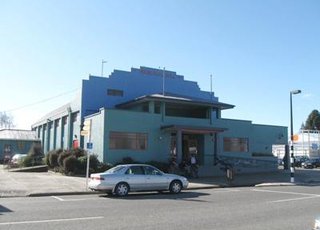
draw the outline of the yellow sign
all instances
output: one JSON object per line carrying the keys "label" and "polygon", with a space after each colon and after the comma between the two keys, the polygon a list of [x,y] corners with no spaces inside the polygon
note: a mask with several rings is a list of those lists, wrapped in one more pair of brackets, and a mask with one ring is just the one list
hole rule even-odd
{"label": "yellow sign", "polygon": [[84,126],[91,126],[91,119],[89,120],[85,120],[84,122]]}
{"label": "yellow sign", "polygon": [[81,136],[88,136],[89,135],[89,131],[87,130],[82,130],[80,133]]}

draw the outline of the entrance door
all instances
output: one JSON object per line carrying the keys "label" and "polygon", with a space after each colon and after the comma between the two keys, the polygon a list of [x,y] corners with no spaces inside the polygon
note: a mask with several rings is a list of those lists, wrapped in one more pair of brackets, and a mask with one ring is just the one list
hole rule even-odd
{"label": "entrance door", "polygon": [[195,155],[198,163],[199,165],[203,164],[204,148],[204,135],[202,134],[183,134],[182,149],[182,159],[185,160],[187,161],[185,162],[190,162],[191,155]]}

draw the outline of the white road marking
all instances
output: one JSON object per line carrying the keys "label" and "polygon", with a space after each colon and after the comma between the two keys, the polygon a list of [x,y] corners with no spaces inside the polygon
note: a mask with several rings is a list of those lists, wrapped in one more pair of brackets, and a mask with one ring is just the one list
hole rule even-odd
{"label": "white road marking", "polygon": [[26,221],[10,222],[0,223],[0,226],[7,225],[13,225],[30,224],[48,223],[53,222],[60,222],[73,221],[90,220],[102,219],[105,217],[101,216],[96,216],[98,217],[84,217],[78,218],[60,219],[54,219],[44,220],[30,221]]}
{"label": "white road marking", "polygon": [[296,195],[309,196],[320,196],[319,194],[302,193],[294,192],[278,191],[273,190],[257,189],[252,189],[252,191],[263,192],[277,193],[288,194]]}
{"label": "white road marking", "polygon": [[64,199],[56,196],[53,196],[51,197],[60,201],[64,201]]}
{"label": "white road marking", "polygon": [[218,189],[212,190],[213,193],[228,192],[239,192],[242,190],[236,189],[232,189],[224,188],[222,189]]}
{"label": "white road marking", "polygon": [[318,194],[303,193],[293,192],[278,191],[272,190],[256,189],[252,189],[252,191],[261,192],[278,193],[283,194],[287,194],[294,195],[305,196],[303,197],[287,199],[278,200],[270,201],[270,203],[275,203],[288,202],[301,200],[317,198],[320,198],[320,195]]}
{"label": "white road marking", "polygon": [[303,197],[290,199],[286,199],[280,200],[272,201],[269,203],[276,203],[287,202],[300,200],[311,199],[316,198],[320,198],[320,196],[309,196],[307,197]]}
{"label": "white road marking", "polygon": [[91,200],[98,199],[97,197],[87,198],[70,199],[66,199],[56,196],[50,196],[53,198],[58,200],[62,202],[67,202],[76,201],[80,201]]}

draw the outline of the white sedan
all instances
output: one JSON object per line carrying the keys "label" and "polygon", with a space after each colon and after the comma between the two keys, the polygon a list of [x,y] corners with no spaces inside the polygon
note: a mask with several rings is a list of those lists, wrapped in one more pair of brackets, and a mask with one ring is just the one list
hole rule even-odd
{"label": "white sedan", "polygon": [[158,169],[150,165],[142,164],[128,164],[126,165],[119,165],[108,170],[102,173],[91,174],[89,184],[88,184],[90,189],[96,191],[104,191],[110,194],[115,194],[118,196],[126,196],[129,191],[162,191],[169,190],[170,192],[175,194],[180,193],[181,190],[187,188],[189,183],[187,178],[178,175],[172,174],[168,174],[164,173]]}

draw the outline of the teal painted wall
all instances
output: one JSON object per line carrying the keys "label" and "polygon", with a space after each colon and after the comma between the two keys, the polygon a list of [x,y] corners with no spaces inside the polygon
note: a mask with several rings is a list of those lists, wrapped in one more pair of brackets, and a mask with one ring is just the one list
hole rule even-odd
{"label": "teal painted wall", "polygon": [[[113,110],[107,110],[105,114],[106,118],[105,134],[106,146],[104,156],[105,161],[113,163],[121,161],[125,157],[131,157],[137,161],[144,162],[152,160],[163,161],[167,162],[169,158],[170,148],[169,150],[170,142],[170,134],[162,132],[160,129],[161,121],[162,116],[158,114],[154,114],[138,112],[129,111]],[[115,150],[109,149],[109,131],[130,132],[139,132],[148,134],[148,145],[146,151],[119,150]]]}
{"label": "teal painted wall", "polygon": [[[217,119],[213,121],[213,126],[222,127],[228,129],[218,135],[218,144],[219,142],[218,151],[218,155],[236,156],[247,157],[251,157],[251,152],[250,152],[253,147],[254,144],[252,140],[253,131],[252,129],[252,125],[251,121],[238,120],[226,119]],[[242,152],[224,152],[223,149],[223,138],[225,137],[238,138],[248,138],[249,140],[249,152],[246,153]]]}
{"label": "teal painted wall", "polygon": [[3,159],[4,155],[5,147],[6,145],[10,145],[11,147],[11,156],[16,153],[27,154],[32,146],[33,143],[38,143],[41,141],[37,141],[19,140],[12,140],[0,139],[0,160]]}

